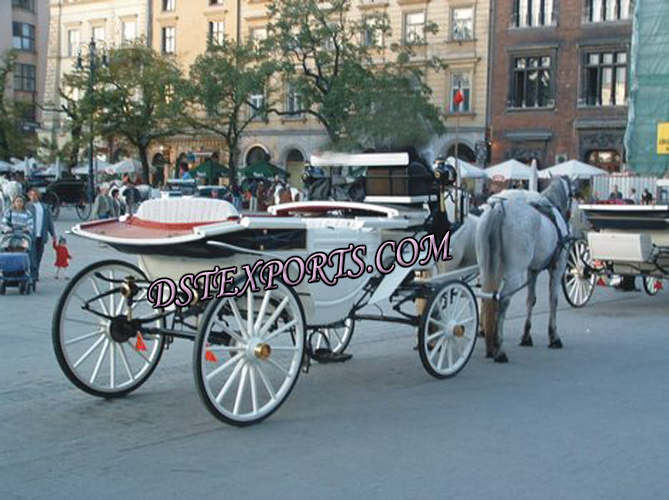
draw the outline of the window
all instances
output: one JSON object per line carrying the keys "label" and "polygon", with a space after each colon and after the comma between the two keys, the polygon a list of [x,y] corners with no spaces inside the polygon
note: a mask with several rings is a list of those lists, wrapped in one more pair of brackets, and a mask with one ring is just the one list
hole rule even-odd
{"label": "window", "polygon": [[12,6],[15,7],[27,10],[34,12],[35,11],[35,7],[34,0],[12,0]]}
{"label": "window", "polygon": [[[451,87],[450,110],[451,113],[469,113],[471,110],[471,91],[470,76],[469,72],[453,72],[451,75]],[[461,92],[464,98],[464,100],[459,106],[455,104],[454,98],[458,90]]]}
{"label": "window", "polygon": [[622,20],[629,19],[632,11],[632,0],[586,0],[586,10],[585,17],[588,22],[601,22]]}
{"label": "window", "polygon": [[92,35],[92,39],[96,41],[97,42],[104,41],[105,39],[105,31],[104,26],[94,26],[91,33]]}
{"label": "window", "polygon": [[136,21],[127,21],[122,23],[122,32],[121,34],[122,38],[122,42],[125,43],[133,41],[137,36],[137,25]]}
{"label": "window", "polygon": [[216,45],[222,45],[225,39],[224,22],[220,21],[209,22],[209,43]]}
{"label": "window", "polygon": [[174,11],[175,9],[175,4],[176,0],[162,0],[162,5],[163,11]]}
{"label": "window", "polygon": [[263,119],[265,114],[261,111],[265,104],[265,97],[263,93],[257,93],[249,96],[249,104],[250,102],[249,111],[249,117],[252,117],[254,121]]}
{"label": "window", "polygon": [[285,110],[290,113],[294,113],[291,116],[295,118],[299,118],[302,117],[302,113],[299,113],[303,106],[302,101],[302,97],[298,90],[293,82],[288,82],[286,88],[286,103]]}
{"label": "window", "polygon": [[19,50],[34,52],[35,50],[35,26],[30,24],[17,22],[12,22],[13,32],[13,48]]}
{"label": "window", "polygon": [[175,33],[176,29],[174,26],[162,27],[162,52],[167,54],[171,54],[175,53]]}
{"label": "window", "polygon": [[585,55],[584,88],[583,96],[586,106],[622,106],[627,104],[627,75],[628,71],[627,56],[626,51],[612,52],[590,53]]}
{"label": "window", "polygon": [[514,108],[543,108],[554,106],[553,91],[553,87],[551,83],[552,72],[551,57],[547,56],[530,56],[526,57],[515,57],[513,60],[510,106]]}
{"label": "window", "polygon": [[404,17],[404,42],[407,44],[421,44],[425,43],[425,12],[417,12],[413,13],[407,13]]}
{"label": "window", "polygon": [[74,57],[78,50],[80,43],[80,32],[77,30],[68,30],[68,57]]}
{"label": "window", "polygon": [[32,92],[36,92],[36,66],[28,64],[15,64],[13,71],[14,79],[14,91]]}
{"label": "window", "polygon": [[251,29],[250,34],[250,38],[253,40],[258,41],[262,41],[266,39],[267,37],[267,29],[264,27],[257,27],[259,28],[255,28]]}
{"label": "window", "polygon": [[28,105],[23,106],[22,113],[23,124],[29,128],[34,128],[37,120],[36,107],[33,103]]}
{"label": "window", "polygon": [[474,38],[473,22],[474,16],[473,18],[474,11],[473,7],[464,7],[462,8],[454,8],[452,11],[452,29],[451,36],[452,40],[470,40]]}
{"label": "window", "polygon": [[209,0],[209,5],[221,5],[223,4],[223,0]]}
{"label": "window", "polygon": [[363,45],[370,47],[379,47],[383,45],[384,41],[383,25],[383,21],[380,17],[371,16],[364,19],[365,29],[363,35]]}
{"label": "window", "polygon": [[549,26],[555,23],[557,16],[555,11],[557,0],[514,0],[514,8],[513,25],[516,27],[526,27]]}

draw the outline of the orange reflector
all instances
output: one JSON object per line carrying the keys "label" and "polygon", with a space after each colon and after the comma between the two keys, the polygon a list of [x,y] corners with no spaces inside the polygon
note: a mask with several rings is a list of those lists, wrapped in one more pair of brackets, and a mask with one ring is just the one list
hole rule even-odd
{"label": "orange reflector", "polygon": [[139,351],[147,351],[147,348],[145,344],[141,335],[138,332],[136,344],[136,349]]}
{"label": "orange reflector", "polygon": [[210,351],[206,351],[205,354],[205,360],[210,362],[214,362],[214,363],[218,362],[217,358],[214,353]]}
{"label": "orange reflector", "polygon": [[663,288],[662,282],[661,281],[657,281],[656,283],[655,281],[654,288],[656,290],[662,290]]}

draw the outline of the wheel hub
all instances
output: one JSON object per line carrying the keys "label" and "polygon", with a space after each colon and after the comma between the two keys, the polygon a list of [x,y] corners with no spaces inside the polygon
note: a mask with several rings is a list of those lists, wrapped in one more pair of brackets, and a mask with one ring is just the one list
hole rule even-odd
{"label": "wheel hub", "polygon": [[463,337],[465,334],[465,326],[463,325],[455,325],[452,330],[455,337]]}
{"label": "wheel hub", "polygon": [[256,357],[260,359],[264,360],[268,359],[271,355],[272,350],[270,345],[266,343],[258,343],[254,348],[253,352]]}
{"label": "wheel hub", "polygon": [[109,327],[109,332],[113,340],[120,343],[123,343],[136,336],[137,332],[136,328],[132,324],[124,314],[111,319]]}

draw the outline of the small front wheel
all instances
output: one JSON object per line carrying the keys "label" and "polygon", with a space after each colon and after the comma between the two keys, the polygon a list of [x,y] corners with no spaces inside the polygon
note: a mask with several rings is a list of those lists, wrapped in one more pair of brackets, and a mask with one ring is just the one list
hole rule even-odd
{"label": "small front wheel", "polygon": [[276,289],[253,292],[250,287],[244,297],[232,297],[213,300],[205,311],[193,352],[194,375],[197,392],[207,408],[215,417],[227,423],[238,426],[245,426],[257,423],[268,417],[280,407],[288,397],[298,379],[305,353],[305,335],[304,314],[298,298],[294,291],[282,283],[276,283]]}
{"label": "small front wheel", "polygon": [[562,279],[562,286],[564,297],[571,306],[575,308],[580,308],[586,305],[591,298],[594,292],[597,277],[593,269],[593,263],[588,245],[585,240],[575,240],[571,246],[568,254],[567,265],[565,272]]}
{"label": "small front wheel", "polygon": [[469,286],[465,282],[456,281],[446,283],[435,290],[429,299],[421,320],[418,333],[418,349],[422,363],[427,372],[436,378],[442,379],[454,376],[466,365],[474,350],[478,331],[479,319],[478,305],[474,294]]}
{"label": "small front wheel", "polygon": [[77,202],[76,207],[76,211],[79,218],[84,221],[89,219],[91,214],[92,204],[91,200],[89,200],[88,196],[84,196],[82,199]]}
{"label": "small front wheel", "polygon": [[644,290],[648,295],[653,296],[658,294],[663,288],[663,284],[662,279],[650,276],[643,276],[643,286]]}
{"label": "small front wheel", "polygon": [[54,221],[58,219],[60,212],[60,200],[57,194],[54,191],[50,191],[45,194],[43,201],[44,204],[47,205],[51,213],[52,218]]}

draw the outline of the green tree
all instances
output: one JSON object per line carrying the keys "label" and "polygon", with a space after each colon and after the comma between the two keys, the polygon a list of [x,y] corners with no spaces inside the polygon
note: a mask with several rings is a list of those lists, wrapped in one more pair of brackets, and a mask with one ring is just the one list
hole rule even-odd
{"label": "green tree", "polygon": [[142,165],[142,182],[149,182],[149,170],[148,149],[154,141],[175,135],[183,130],[183,115],[184,107],[183,88],[184,84],[181,71],[173,58],[162,55],[140,42],[123,46],[110,51],[108,65],[99,69],[93,103],[95,111],[95,121],[99,123],[102,137],[120,136],[137,149]]}
{"label": "green tree", "polygon": [[[332,146],[340,148],[381,147],[389,144],[403,145],[408,139],[415,143],[427,142],[433,135],[443,133],[444,127],[438,110],[430,101],[430,90],[424,83],[426,69],[442,69],[443,62],[435,58],[425,61],[422,70],[411,63],[416,51],[424,41],[416,40],[414,45],[395,43],[388,45],[384,43],[392,36],[387,16],[379,15],[370,20],[356,20],[351,14],[352,0],[335,0],[325,3],[315,0],[276,0],[267,7],[269,20],[267,45],[282,63],[283,78],[292,84],[300,96],[301,109],[291,112],[309,114],[315,117],[326,130]],[[425,36],[437,33],[437,27],[433,22],[424,27]],[[273,108],[269,110],[281,115],[291,113]]]}
{"label": "green tree", "polygon": [[18,157],[22,157],[30,153],[33,145],[31,138],[22,130],[24,113],[30,104],[12,101],[6,98],[7,92],[8,82],[14,66],[16,55],[14,51],[6,51],[0,59],[0,159],[7,161],[13,156]]}
{"label": "green tree", "polygon": [[[228,164],[231,182],[235,185],[238,159],[240,138],[250,124],[255,120],[266,120],[268,104],[267,99],[271,94],[270,83],[271,78],[278,66],[268,58],[266,53],[259,44],[251,41],[241,44],[226,41],[220,44],[210,44],[206,52],[197,57],[190,69],[189,78],[186,88],[187,101],[190,105],[184,117],[187,123],[194,129],[215,134],[224,140],[228,149]],[[251,100],[253,95],[263,95],[263,100]]]}

